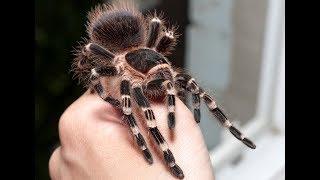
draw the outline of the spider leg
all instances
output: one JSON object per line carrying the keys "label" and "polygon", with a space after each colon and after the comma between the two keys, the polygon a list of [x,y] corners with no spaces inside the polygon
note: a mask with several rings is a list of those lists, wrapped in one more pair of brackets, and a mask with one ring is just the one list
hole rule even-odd
{"label": "spider leg", "polygon": [[158,38],[159,35],[161,31],[161,20],[157,17],[155,17],[151,19],[149,26],[147,42],[146,46],[150,48],[154,47]]}
{"label": "spider leg", "polygon": [[130,129],[134,136],[138,145],[142,151],[145,158],[148,162],[148,163],[152,164],[153,160],[150,152],[143,137],[131,112],[131,104],[129,87],[129,83],[126,79],[121,82],[120,89],[122,101],[121,105],[118,100],[114,99],[111,97],[106,95],[106,93],[100,81],[100,77],[103,76],[114,76],[118,74],[118,72],[116,68],[112,66],[106,66],[108,67],[98,68],[94,68],[91,70],[91,74],[90,79],[94,89],[102,99],[116,107],[123,110],[122,111],[125,119],[130,128]]}
{"label": "spider leg", "polygon": [[[246,145],[251,148],[255,150],[256,146],[251,140],[246,137],[232,124],[223,112],[216,104],[216,103],[212,97],[206,93],[203,89],[199,87],[195,81],[191,76],[184,74],[178,74],[176,77],[178,81],[183,82],[184,82],[186,89],[192,93],[197,94],[202,98],[209,109],[210,111],[223,126],[229,129],[229,130],[237,139],[241,141]],[[197,103],[198,101],[198,96],[196,101]]]}
{"label": "spider leg", "polygon": [[176,95],[188,108],[188,99],[187,94],[188,96],[189,91],[187,91],[184,84],[182,84],[176,80],[174,80],[174,84],[176,91]]}
{"label": "spider leg", "polygon": [[134,96],[137,103],[144,113],[145,118],[147,121],[147,125],[154,139],[162,151],[163,153],[164,159],[167,165],[175,176],[182,179],[184,176],[183,172],[179,166],[175,163],[175,159],[170,149],[169,148],[167,143],[157,127],[155,116],[153,111],[150,106],[150,104],[146,97],[143,93],[141,86],[135,86],[137,87],[133,87]]}
{"label": "spider leg", "polygon": [[175,90],[173,85],[171,81],[167,80],[162,84],[165,86],[167,93],[167,102],[169,114],[168,115],[168,125],[170,129],[173,129],[175,125]]}
{"label": "spider leg", "polygon": [[159,89],[163,87],[166,89],[166,99],[169,113],[168,114],[168,127],[171,129],[173,129],[175,125],[175,89],[171,81],[170,80],[162,79],[154,79],[156,80],[151,80],[151,81],[147,83],[147,89],[149,88],[155,89]]}
{"label": "spider leg", "polygon": [[86,51],[93,53],[93,54],[105,57],[111,60],[115,57],[115,55],[109,51],[105,49],[101,46],[97,44],[93,43],[90,43],[86,45],[84,49]]}
{"label": "spider leg", "polygon": [[201,93],[200,96],[205,102],[210,111],[211,111],[216,118],[217,119],[219,120],[222,125],[229,129],[229,130],[237,139],[241,141],[246,145],[251,148],[255,150],[256,146],[251,140],[244,136],[242,132],[237,129],[228,119],[225,114],[216,104],[212,97],[205,92],[201,89],[200,88]]}
{"label": "spider leg", "polygon": [[166,30],[158,42],[158,44],[156,46],[156,51],[160,53],[165,55],[170,54],[170,51],[173,50],[173,49],[176,44],[176,35],[175,35],[173,30]]}
{"label": "spider leg", "polygon": [[122,80],[120,86],[120,90],[122,102],[122,111],[124,114],[125,119],[130,128],[131,131],[137,143],[137,144],[143,153],[144,157],[150,165],[151,164],[153,163],[153,159],[151,154],[144,139],[144,138],[140,132],[139,128],[133,115],[132,114],[131,103],[130,86],[130,82],[127,80]]}
{"label": "spider leg", "polygon": [[121,108],[120,102],[117,100],[107,95],[100,81],[101,76],[114,76],[118,74],[118,70],[113,66],[106,66],[108,67],[95,68],[91,69],[91,72],[90,81],[93,88],[102,99],[117,108]]}
{"label": "spider leg", "polygon": [[200,88],[191,76],[186,74],[178,74],[176,77],[176,81],[178,81],[181,87],[187,90],[192,93],[192,99],[194,115],[195,120],[198,124],[200,121],[201,116],[200,109],[200,102],[201,104],[200,97]]}

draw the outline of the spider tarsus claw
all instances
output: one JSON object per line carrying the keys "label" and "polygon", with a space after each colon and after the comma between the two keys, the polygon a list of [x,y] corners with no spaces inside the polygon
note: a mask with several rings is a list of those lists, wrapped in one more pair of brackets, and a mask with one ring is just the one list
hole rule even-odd
{"label": "spider tarsus claw", "polygon": [[250,140],[248,138],[244,138],[242,141],[243,143],[252,149],[256,149],[256,145]]}
{"label": "spider tarsus claw", "polygon": [[183,171],[182,170],[179,166],[175,164],[174,166],[170,168],[171,171],[173,175],[179,178],[179,179],[183,179],[184,177]]}
{"label": "spider tarsus claw", "polygon": [[175,116],[173,112],[170,112],[168,115],[168,125],[169,129],[173,129],[175,126]]}
{"label": "spider tarsus claw", "polygon": [[194,117],[196,122],[199,123],[200,123],[200,109],[194,109]]}
{"label": "spider tarsus claw", "polygon": [[148,149],[144,149],[146,150],[143,150],[143,153],[146,160],[149,164],[153,164],[153,159],[151,154],[149,150]]}

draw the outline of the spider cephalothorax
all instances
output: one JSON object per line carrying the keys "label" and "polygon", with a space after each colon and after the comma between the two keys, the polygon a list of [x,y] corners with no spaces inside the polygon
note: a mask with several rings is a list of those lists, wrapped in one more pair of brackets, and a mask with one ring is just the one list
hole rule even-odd
{"label": "spider cephalothorax", "polygon": [[[184,174],[180,167],[176,164],[175,159],[168,145],[158,129],[155,116],[149,102],[158,99],[165,99],[168,109],[168,125],[171,130],[175,125],[175,99],[178,91],[183,91],[190,92],[193,98],[194,116],[196,122],[200,123],[200,103],[202,99],[219,122],[224,126],[229,129],[234,136],[249,147],[254,149],[256,146],[237,129],[232,124],[221,110],[216,104],[213,98],[202,89],[191,76],[178,70],[173,68],[170,62],[165,56],[168,55],[175,45],[177,36],[175,32],[175,28],[166,28],[162,19],[155,14],[146,18],[137,10],[132,2],[117,2],[111,5],[103,5],[97,7],[89,13],[89,19],[87,29],[89,37],[84,44],[79,47],[73,65],[73,70],[75,74],[84,85],[94,90],[102,99],[118,108],[122,110],[124,118],[145,158],[150,164],[153,163],[153,158],[135,120],[138,116],[132,113],[132,105],[137,105],[144,117],[142,117],[145,121],[152,136],[162,151],[164,159],[170,170],[176,177],[183,178]],[[136,103],[132,103],[132,96]]]}

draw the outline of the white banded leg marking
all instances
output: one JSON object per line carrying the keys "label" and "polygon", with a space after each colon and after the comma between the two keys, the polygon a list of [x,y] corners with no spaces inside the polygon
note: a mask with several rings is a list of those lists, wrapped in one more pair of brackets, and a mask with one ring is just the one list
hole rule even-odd
{"label": "white banded leg marking", "polygon": [[232,126],[232,123],[228,120],[226,120],[223,125],[224,126],[228,128]]}
{"label": "white banded leg marking", "polygon": [[165,151],[169,149],[167,144],[164,140],[164,142],[159,144],[162,151]]}
{"label": "white banded leg marking", "polygon": [[179,77],[182,78],[185,83],[185,87],[188,91],[192,93],[192,94],[193,112],[196,123],[200,123],[201,115],[200,108],[200,104],[201,100],[200,93],[202,93],[200,90],[200,88],[196,82],[195,83],[195,79],[188,75],[184,74],[178,74]]}
{"label": "white banded leg marking", "polygon": [[175,127],[175,93],[176,95],[175,89],[171,81],[169,80],[165,80],[162,85],[165,87],[166,91],[167,104],[169,113],[168,114],[168,126],[171,130],[172,129]]}
{"label": "white banded leg marking", "polygon": [[168,111],[171,112],[175,112],[175,106],[171,105],[169,106],[168,107]]}
{"label": "white banded leg marking", "polygon": [[142,136],[133,115],[132,116],[131,104],[130,87],[130,83],[128,80],[124,79],[123,81],[122,79],[120,86],[120,90],[122,101],[122,108],[124,115],[126,118],[132,132],[135,138],[136,142],[142,151],[143,154],[148,163],[151,164],[153,163],[153,159],[151,154],[147,146],[143,136]]}
{"label": "white banded leg marking", "polygon": [[148,33],[147,41],[146,46],[150,48],[150,47],[154,47],[158,38],[159,35],[161,31],[161,21],[158,17],[154,17],[149,24]]}
{"label": "white banded leg marking", "polygon": [[177,164],[174,162],[173,162],[169,163],[170,168],[171,167],[173,167]]}
{"label": "white banded leg marking", "polygon": [[134,135],[138,135],[140,132],[137,126],[136,125],[132,127],[131,126],[131,130]]}
{"label": "white banded leg marking", "polygon": [[115,56],[115,55],[106,49],[105,49],[101,46],[97,44],[94,43],[90,43],[85,46],[85,51],[93,53],[93,54],[102,56],[104,57],[109,59],[107,60],[112,60]]}
{"label": "white banded leg marking", "polygon": [[169,30],[170,31],[166,31],[165,34],[165,36],[171,39],[174,39],[174,32]]}
{"label": "white banded leg marking", "polygon": [[253,149],[255,149],[256,145],[249,139],[244,136],[238,129],[233,126],[226,116],[217,105],[213,98],[206,93],[203,89],[198,86],[194,80],[190,75],[183,73],[181,73],[176,76],[178,82],[183,83],[181,84],[185,86],[184,88],[190,92],[194,94],[199,94],[200,98],[204,100],[206,105],[211,112],[216,118],[224,127],[228,128],[231,133],[238,139],[244,143],[244,144]]}
{"label": "white banded leg marking", "polygon": [[93,87],[100,97],[104,100],[107,98],[107,95],[100,81],[100,74],[98,73],[97,72],[95,68],[94,68],[90,70],[92,71],[91,72],[90,79],[91,83],[93,86]]}
{"label": "white banded leg marking", "polygon": [[[156,123],[155,116],[150,106],[150,104],[148,100],[145,96],[140,86],[135,86],[133,89],[134,94],[136,102],[144,113],[149,131],[152,135],[153,138],[159,146],[159,147],[163,152],[163,154],[165,161],[168,165],[172,162],[175,162],[172,152],[168,149],[167,148],[166,142],[164,138],[157,127]],[[171,167],[169,166],[171,171],[172,172],[178,177],[183,178],[184,176],[182,171],[180,167],[176,164]],[[164,151],[162,150],[167,149]]]}
{"label": "white banded leg marking", "polygon": [[233,126],[226,116],[221,110],[215,103],[209,95],[203,96],[206,98],[205,101],[208,106],[210,110],[216,118],[224,127],[228,128],[231,133],[239,140],[243,142],[244,144],[253,149],[257,148],[256,147],[254,143],[243,135],[243,133]]}
{"label": "white banded leg marking", "polygon": [[161,21],[158,17],[154,17],[151,21],[152,22],[161,23]]}
{"label": "white banded leg marking", "polygon": [[213,101],[209,104],[208,105],[209,109],[211,109],[212,110],[217,108],[217,106],[215,102]]}
{"label": "white banded leg marking", "polygon": [[144,145],[139,148],[143,151],[147,149],[148,148]]}
{"label": "white banded leg marking", "polygon": [[99,74],[97,73],[95,68],[91,69],[91,74],[92,76],[99,77]]}
{"label": "white banded leg marking", "polygon": [[132,113],[131,104],[131,99],[129,95],[122,95],[122,100],[123,106],[122,106],[123,108],[122,109],[124,114],[128,115]]}
{"label": "white banded leg marking", "polygon": [[149,128],[153,128],[158,126],[157,125],[155,121],[147,120],[147,123],[146,123]]}
{"label": "white banded leg marking", "polygon": [[142,108],[142,110],[144,113],[144,114],[146,121],[148,127],[151,128],[157,127],[157,125],[153,111],[152,112],[151,108]]}
{"label": "white banded leg marking", "polygon": [[198,94],[200,89],[196,82],[195,83],[195,79],[193,78],[192,78],[187,82],[187,86],[185,86],[189,89],[190,89],[191,92],[195,94]]}

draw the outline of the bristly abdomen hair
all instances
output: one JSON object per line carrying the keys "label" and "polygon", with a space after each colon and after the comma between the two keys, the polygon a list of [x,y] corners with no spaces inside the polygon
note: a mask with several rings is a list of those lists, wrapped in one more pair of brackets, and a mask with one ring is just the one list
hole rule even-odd
{"label": "bristly abdomen hair", "polygon": [[117,1],[111,5],[100,5],[95,8],[89,12],[88,17],[87,31],[92,42],[99,44],[103,46],[107,49],[116,54],[127,50],[132,48],[136,48],[144,44],[146,35],[145,22],[144,16],[140,12],[132,1]]}

